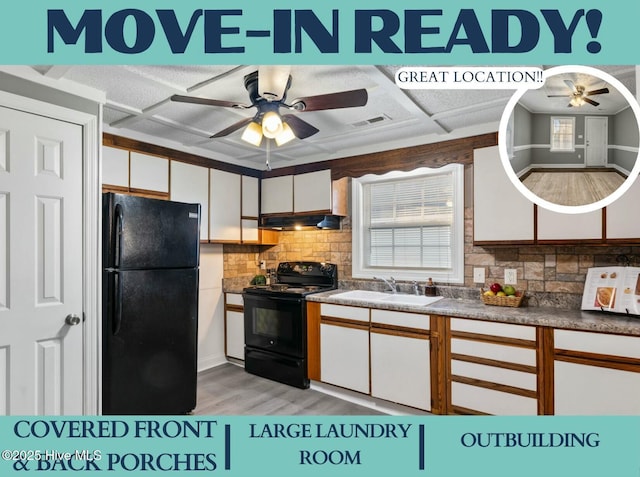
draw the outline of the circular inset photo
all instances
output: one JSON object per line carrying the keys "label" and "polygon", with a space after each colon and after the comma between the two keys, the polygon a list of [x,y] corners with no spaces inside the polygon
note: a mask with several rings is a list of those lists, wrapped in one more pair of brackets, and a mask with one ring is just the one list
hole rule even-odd
{"label": "circular inset photo", "polygon": [[503,166],[514,185],[531,201],[552,211],[564,213],[582,213],[597,210],[616,200],[632,185],[640,170],[638,155],[640,143],[640,108],[634,96],[621,81],[609,74],[595,68],[582,66],[562,66],[550,68],[544,71],[545,84],[539,89],[518,90],[510,100],[503,114],[499,131],[499,146]]}

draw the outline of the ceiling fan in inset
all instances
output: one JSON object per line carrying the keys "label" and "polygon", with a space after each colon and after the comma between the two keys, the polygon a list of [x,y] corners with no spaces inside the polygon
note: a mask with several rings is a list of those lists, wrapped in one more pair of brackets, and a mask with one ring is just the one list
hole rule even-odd
{"label": "ceiling fan in inset", "polygon": [[[587,92],[585,86],[577,85],[572,81],[567,79],[564,81],[571,91],[569,97],[570,99],[568,107],[577,107],[581,106],[585,103],[591,104],[592,106],[596,107],[601,104],[587,97],[590,96],[609,93],[609,89],[605,87]],[[564,94],[562,95],[546,95],[549,97],[565,97],[568,95]]]}
{"label": "ceiling fan in inset", "polygon": [[254,107],[258,109],[254,117],[243,119],[211,136],[211,138],[224,137],[244,127],[242,139],[256,146],[260,146],[263,136],[275,140],[277,145],[281,146],[295,138],[305,139],[319,132],[317,128],[292,113],[280,114],[280,108],[296,113],[365,106],[369,97],[366,88],[298,98],[289,103],[285,102],[292,80],[288,67],[262,66],[258,70],[244,76],[244,86],[248,93],[250,101],[248,105],[227,101],[180,95],[173,95],[170,100],[181,102],[221,107],[247,109]]}

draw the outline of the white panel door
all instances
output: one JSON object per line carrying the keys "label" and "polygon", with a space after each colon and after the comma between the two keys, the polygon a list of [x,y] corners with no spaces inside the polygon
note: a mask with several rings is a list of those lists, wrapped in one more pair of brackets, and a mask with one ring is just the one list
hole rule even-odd
{"label": "white panel door", "polygon": [[82,194],[82,126],[0,107],[0,250],[0,414],[83,414],[83,350],[82,253],[83,249]]}
{"label": "white panel door", "polygon": [[607,162],[607,150],[608,118],[604,116],[596,117],[585,117],[585,146],[586,150],[585,154],[586,166],[606,166]]}

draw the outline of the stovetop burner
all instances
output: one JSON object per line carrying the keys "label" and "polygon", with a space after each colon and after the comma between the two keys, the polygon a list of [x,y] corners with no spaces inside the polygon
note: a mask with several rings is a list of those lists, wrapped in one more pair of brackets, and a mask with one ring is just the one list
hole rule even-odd
{"label": "stovetop burner", "polygon": [[276,277],[279,283],[268,285],[258,285],[245,288],[245,292],[264,295],[283,295],[287,294],[292,295],[303,296],[312,293],[331,290],[337,288],[338,281],[336,265],[328,263],[312,262],[283,262],[278,265]]}

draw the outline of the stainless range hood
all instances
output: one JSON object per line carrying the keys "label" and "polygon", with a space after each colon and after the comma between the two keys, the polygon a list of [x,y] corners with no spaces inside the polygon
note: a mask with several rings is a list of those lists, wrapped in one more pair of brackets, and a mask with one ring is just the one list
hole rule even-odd
{"label": "stainless range hood", "polygon": [[336,215],[310,215],[294,216],[291,215],[287,216],[268,216],[260,218],[260,228],[280,230],[299,230],[312,228],[315,229],[327,229],[336,230],[340,228],[340,221],[341,217]]}

